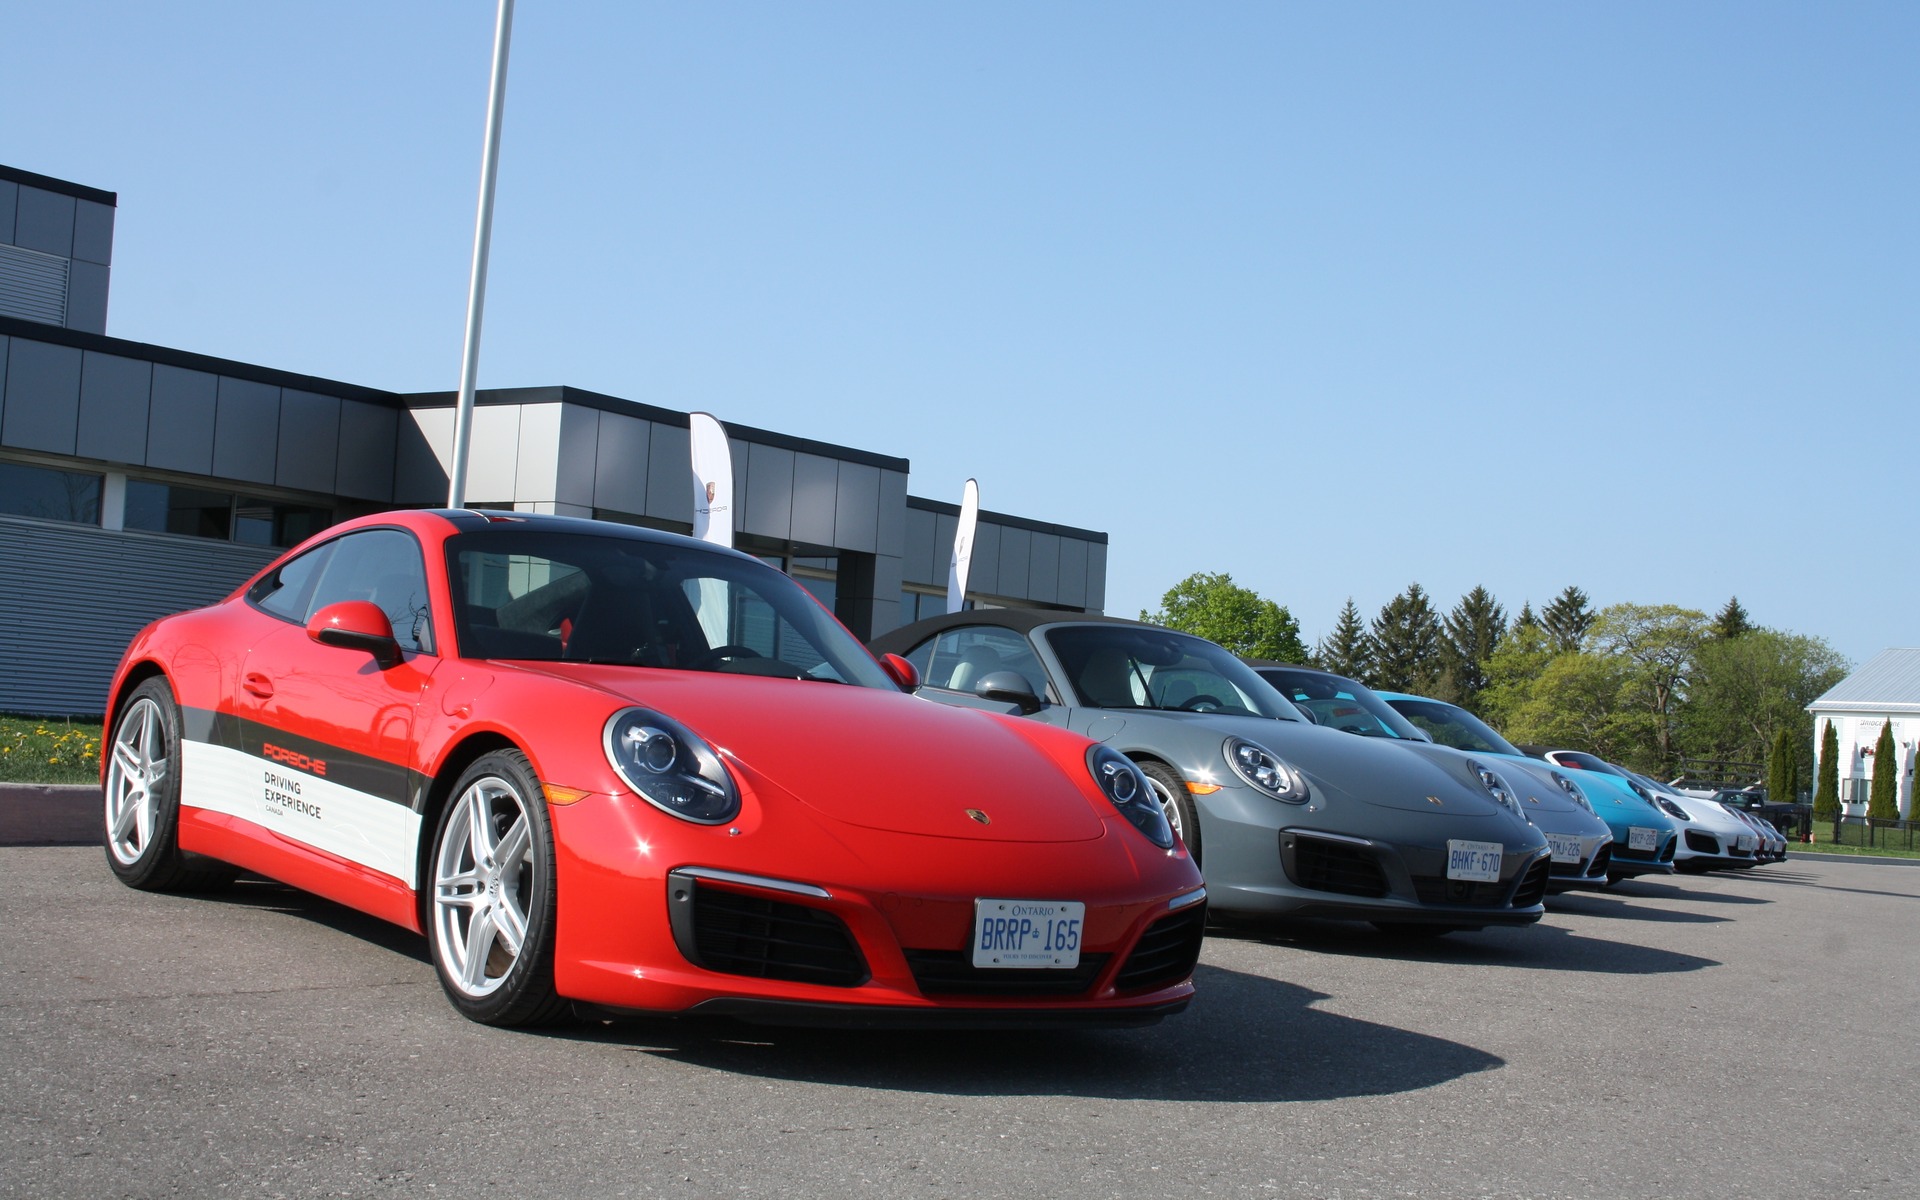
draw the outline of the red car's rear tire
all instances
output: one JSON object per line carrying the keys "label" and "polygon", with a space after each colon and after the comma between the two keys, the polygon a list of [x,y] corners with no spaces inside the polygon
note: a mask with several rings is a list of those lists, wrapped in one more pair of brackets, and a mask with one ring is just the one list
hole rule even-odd
{"label": "red car's rear tire", "polygon": [[178,705],[164,676],[145,680],[131,692],[104,750],[109,758],[104,790],[104,841],[108,865],[127,886],[149,891],[212,891],[232,883],[238,870],[226,864],[179,851],[178,834],[182,754],[182,724]]}

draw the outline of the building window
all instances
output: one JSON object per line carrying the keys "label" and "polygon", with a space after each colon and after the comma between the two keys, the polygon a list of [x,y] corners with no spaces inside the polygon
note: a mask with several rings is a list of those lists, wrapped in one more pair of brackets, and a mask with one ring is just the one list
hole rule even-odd
{"label": "building window", "polygon": [[102,480],[100,475],[51,469],[19,463],[0,462],[0,513],[87,524],[98,525]]}
{"label": "building window", "polygon": [[[908,624],[934,616],[945,615],[947,611],[947,598],[945,592],[909,586],[901,592],[901,624]],[[971,607],[973,602],[967,601],[967,607]]]}
{"label": "building window", "polygon": [[270,547],[290,547],[333,524],[333,512],[328,509],[146,480],[129,479],[126,486],[124,528],[231,541]]}

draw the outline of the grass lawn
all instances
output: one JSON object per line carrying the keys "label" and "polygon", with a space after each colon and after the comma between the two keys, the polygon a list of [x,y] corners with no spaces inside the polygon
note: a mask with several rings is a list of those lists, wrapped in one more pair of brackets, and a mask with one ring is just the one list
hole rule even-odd
{"label": "grass lawn", "polygon": [[99,759],[102,730],[101,724],[57,718],[45,719],[0,716],[0,782],[50,784],[96,784],[99,779]]}
{"label": "grass lawn", "polygon": [[[1904,834],[1878,831],[1874,847],[1853,843],[1852,836],[1843,844],[1837,844],[1825,838],[1810,845],[1794,843],[1789,846],[1789,861],[1795,852],[1873,857],[1920,859],[1920,849],[1906,849]],[[1820,832],[1830,833],[1830,825]]]}

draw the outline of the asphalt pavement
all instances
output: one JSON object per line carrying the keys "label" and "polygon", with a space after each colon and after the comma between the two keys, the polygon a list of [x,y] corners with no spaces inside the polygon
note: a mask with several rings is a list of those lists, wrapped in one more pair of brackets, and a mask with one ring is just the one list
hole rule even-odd
{"label": "asphalt pavement", "polygon": [[[1192,1009],[1154,1029],[1058,1034],[843,1034],[659,1021],[520,1034],[467,1024],[445,1003],[419,937],[275,884],[249,880],[216,897],[142,894],[120,886],[106,868],[94,833],[80,844],[0,846],[0,1196],[323,1196],[1004,1197],[1915,1196],[1920,1178],[1909,1126],[1920,1105],[1914,997],[1920,996],[1920,871],[1804,858],[1742,874],[1643,882],[1556,898],[1541,926],[1405,943],[1334,924],[1228,931],[1208,939]],[[96,794],[43,800],[93,815]]]}

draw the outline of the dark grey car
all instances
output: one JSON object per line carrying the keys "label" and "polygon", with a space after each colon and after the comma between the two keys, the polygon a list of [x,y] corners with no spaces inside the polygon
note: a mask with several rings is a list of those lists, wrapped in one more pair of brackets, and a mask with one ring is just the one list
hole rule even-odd
{"label": "dark grey car", "polygon": [[1036,610],[996,609],[963,612],[917,622],[872,641],[875,652],[902,654],[921,672],[921,696],[946,704],[1018,714],[1070,728],[1116,748],[1140,764],[1207,878],[1210,907],[1217,912],[1361,919],[1386,927],[1429,931],[1537,922],[1550,871],[1545,838],[1520,815],[1520,802],[1492,764],[1407,743],[1356,737],[1316,726],[1227,651],[1203,639],[1132,621]]}

